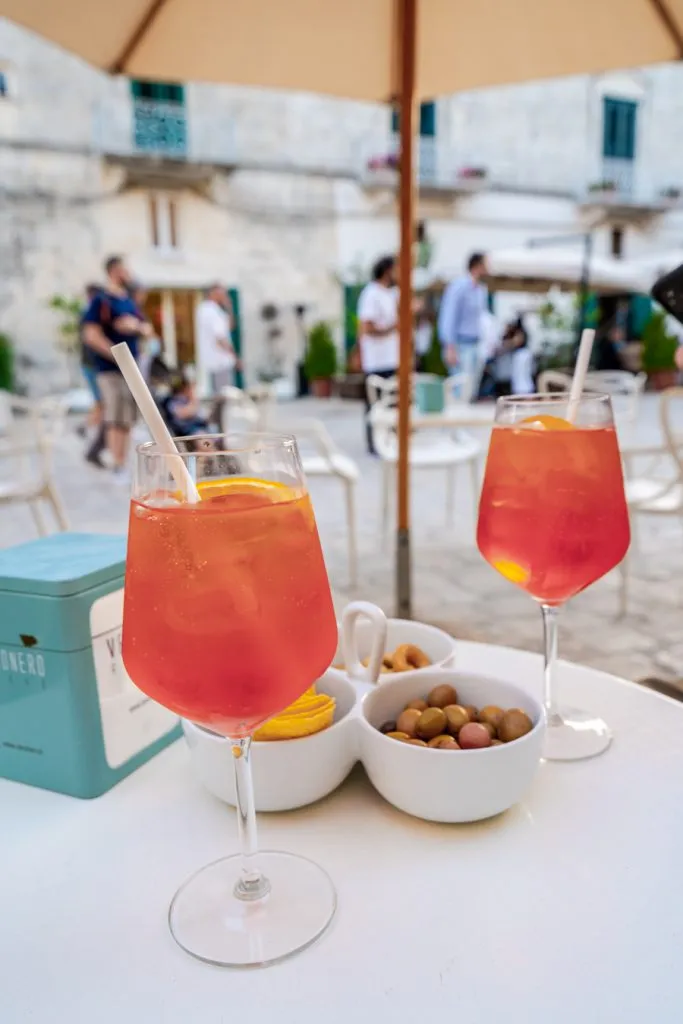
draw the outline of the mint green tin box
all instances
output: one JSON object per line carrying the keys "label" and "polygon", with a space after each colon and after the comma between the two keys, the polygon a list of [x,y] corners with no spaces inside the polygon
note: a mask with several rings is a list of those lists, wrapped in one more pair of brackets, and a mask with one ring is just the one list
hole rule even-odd
{"label": "mint green tin box", "polygon": [[439,413],[444,410],[445,398],[443,380],[434,374],[433,376],[422,376],[417,379],[414,386],[415,394],[415,401],[419,411],[424,414],[431,413]]}
{"label": "mint green tin box", "polygon": [[145,696],[131,683],[121,660],[121,635],[126,538],[93,534],[64,533],[0,551],[0,777],[78,797],[91,799],[105,792],[181,735],[178,718]]}

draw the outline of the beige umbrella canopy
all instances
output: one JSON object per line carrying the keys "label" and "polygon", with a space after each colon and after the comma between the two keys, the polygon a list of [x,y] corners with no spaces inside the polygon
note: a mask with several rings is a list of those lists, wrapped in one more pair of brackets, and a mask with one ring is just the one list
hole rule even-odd
{"label": "beige umbrella canopy", "polygon": [[[82,0],[0,0],[0,13],[52,40],[106,71],[164,80],[199,80],[320,92],[355,99],[386,101],[398,92],[398,27],[401,3],[396,0],[119,0],[114,5]],[[416,0],[416,96],[428,98],[456,91],[504,83],[678,59],[682,58],[683,0],[500,0]]]}
{"label": "beige umbrella canopy", "polygon": [[197,80],[317,92],[359,100],[395,102],[401,105],[401,191],[400,328],[397,601],[399,613],[409,617],[411,608],[408,482],[409,400],[412,359],[411,260],[413,230],[413,132],[415,100],[479,87],[683,59],[683,0],[501,0],[316,0],[117,0],[114,5],[89,0],[0,0],[0,14],[50,39],[109,73],[161,80]]}

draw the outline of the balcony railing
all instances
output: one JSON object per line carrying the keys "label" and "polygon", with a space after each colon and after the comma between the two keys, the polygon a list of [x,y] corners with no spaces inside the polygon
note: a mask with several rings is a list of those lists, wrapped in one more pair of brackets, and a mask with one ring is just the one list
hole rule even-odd
{"label": "balcony railing", "polygon": [[[449,192],[471,192],[480,189],[486,184],[487,176],[485,168],[458,162],[446,147],[436,137],[422,137],[417,140],[416,153],[416,177],[419,187],[425,190]],[[393,187],[396,183],[400,154],[400,138],[393,133],[384,145],[379,145],[376,151],[367,157],[361,175],[365,185]]]}
{"label": "balcony railing", "polygon": [[184,105],[138,98],[125,99],[113,98],[98,109],[93,130],[93,146],[96,151],[116,161],[141,164],[145,162],[162,163],[190,168],[194,165],[231,167],[235,165],[234,125],[232,119],[191,113]]}
{"label": "balcony railing", "polygon": [[180,104],[166,103],[143,99],[134,99],[133,104],[133,149],[140,153],[154,154],[175,159],[182,159],[187,156],[188,146],[187,120],[184,106]]}
{"label": "balcony railing", "polygon": [[642,217],[662,212],[679,202],[680,194],[677,189],[671,187],[658,189],[652,186],[646,188],[639,180],[637,161],[617,158],[603,158],[597,179],[589,182],[583,205],[593,206],[620,211],[620,215]]}

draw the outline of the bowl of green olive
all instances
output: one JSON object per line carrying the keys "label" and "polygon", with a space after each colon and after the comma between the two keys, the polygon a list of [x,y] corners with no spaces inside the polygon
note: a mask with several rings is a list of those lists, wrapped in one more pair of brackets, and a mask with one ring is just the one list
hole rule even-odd
{"label": "bowl of green olive", "polygon": [[502,680],[444,669],[426,669],[389,680],[363,698],[359,719],[360,756],[373,787],[389,802],[412,816],[438,822],[467,822],[489,818],[506,810],[521,800],[530,787],[540,762],[546,715],[540,703],[523,689]]}

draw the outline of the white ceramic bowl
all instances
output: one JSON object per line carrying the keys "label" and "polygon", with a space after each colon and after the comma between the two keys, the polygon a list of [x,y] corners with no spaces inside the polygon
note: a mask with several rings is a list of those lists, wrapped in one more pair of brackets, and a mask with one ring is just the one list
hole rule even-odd
{"label": "white ceramic bowl", "polygon": [[[373,785],[388,802],[411,815],[428,820],[442,822],[469,822],[487,818],[506,810],[518,802],[529,788],[539,763],[545,726],[544,712],[539,702],[515,685],[492,678],[445,670],[426,669],[391,677],[364,697],[358,721],[361,760]],[[535,727],[525,736],[511,743],[479,750],[454,751],[423,748],[389,739],[377,730],[386,722],[394,720],[410,700],[425,697],[433,687],[446,682],[456,688],[459,702],[480,707],[492,704],[506,708],[519,707],[528,713]]]}
{"label": "white ceramic bowl", "polygon": [[[328,795],[344,781],[357,759],[356,715],[352,714],[358,699],[356,690],[343,673],[330,668],[317,682],[318,691],[336,698],[335,721],[331,727],[309,737],[292,740],[253,742],[251,755],[256,810],[261,812],[290,810],[310,804]],[[235,805],[234,773],[228,740],[189,721],[183,721],[183,728],[190,749],[194,769],[199,779],[211,793],[231,805]]]}
{"label": "white ceramic bowl", "polygon": [[[399,645],[408,644],[417,646],[426,654],[430,662],[429,668],[453,668],[455,661],[456,641],[444,631],[434,626],[410,620],[388,619],[377,606],[364,602],[353,602],[345,608],[339,630],[339,642],[333,663],[338,668],[342,667],[349,677],[360,682],[384,682],[395,678],[395,673],[380,674],[381,657],[386,653],[392,653]],[[370,660],[367,666],[360,664],[365,659]],[[427,668],[411,670],[425,672]]]}

